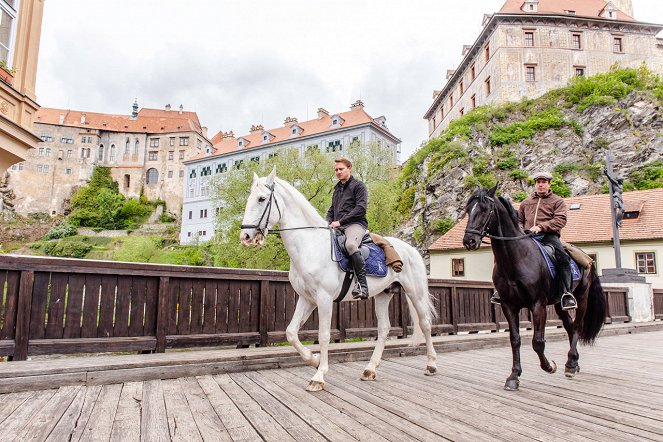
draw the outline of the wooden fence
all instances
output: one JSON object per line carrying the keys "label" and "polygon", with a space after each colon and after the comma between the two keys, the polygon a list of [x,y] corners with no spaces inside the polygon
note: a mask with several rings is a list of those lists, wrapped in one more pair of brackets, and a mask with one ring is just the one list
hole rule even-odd
{"label": "wooden fence", "polygon": [[663,319],[663,289],[653,289],[654,307],[654,311],[655,319]]}
{"label": "wooden fence", "polygon": [[[266,345],[285,341],[285,330],[294,311],[297,296],[288,281],[287,272],[146,264],[4,255],[0,255],[0,283],[4,287],[0,312],[0,354],[15,360],[25,360],[28,355],[63,354],[94,352],[163,352],[168,348],[220,345]],[[490,303],[491,283],[431,279],[429,283],[437,312],[433,330],[435,334],[504,329],[507,324],[500,310]],[[345,302],[335,305],[332,320],[332,340],[342,340],[358,337],[371,337],[377,334],[373,300]],[[390,305],[391,336],[406,337],[412,330],[405,296],[396,293]],[[611,312],[606,322],[629,321],[625,290],[611,289],[607,294]],[[317,339],[317,314],[315,311],[299,332],[303,339]],[[521,311],[521,327],[528,327],[530,322],[527,311]],[[558,319],[550,319],[548,325],[561,325]],[[549,317],[556,318],[553,308],[549,306]]]}

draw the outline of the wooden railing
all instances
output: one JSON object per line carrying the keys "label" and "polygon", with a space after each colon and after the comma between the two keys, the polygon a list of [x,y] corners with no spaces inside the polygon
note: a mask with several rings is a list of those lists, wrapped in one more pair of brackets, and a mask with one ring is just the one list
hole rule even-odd
{"label": "wooden railing", "polygon": [[655,319],[663,319],[663,289],[653,289],[654,307],[654,311]]}
{"label": "wooden railing", "polygon": [[[29,355],[64,354],[95,352],[163,352],[168,348],[220,345],[266,345],[285,341],[285,331],[295,307],[296,295],[288,281],[287,272],[146,264],[4,255],[0,255],[0,283],[4,287],[0,309],[0,355],[23,361]],[[429,284],[437,312],[433,328],[434,334],[504,329],[507,324],[500,310],[490,303],[491,283],[430,279]],[[331,337],[335,340],[377,336],[373,300],[340,303],[334,306]],[[404,337],[411,333],[410,318],[404,295],[395,294],[390,305],[391,336]],[[612,289],[608,294],[611,315],[606,322],[629,320],[627,307],[624,290]],[[310,340],[317,339],[317,315],[315,311],[301,329],[300,338]],[[530,327],[528,312],[523,310],[520,316],[520,327]],[[550,319],[547,325],[561,325],[557,319]],[[554,309],[549,306],[549,318],[555,318]]]}
{"label": "wooden railing", "polygon": [[629,322],[631,319],[628,307],[628,292],[626,288],[604,287],[604,293],[606,297],[607,308],[606,317],[606,323],[619,322]]}

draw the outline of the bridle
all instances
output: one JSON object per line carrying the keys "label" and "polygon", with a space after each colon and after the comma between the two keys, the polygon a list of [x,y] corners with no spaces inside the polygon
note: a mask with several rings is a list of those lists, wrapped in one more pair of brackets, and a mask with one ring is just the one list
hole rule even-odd
{"label": "bridle", "polygon": [[[264,184],[270,191],[269,199],[257,224],[243,224],[239,227],[242,229],[250,229],[254,228],[264,236],[266,231],[269,233],[278,233],[283,231],[309,229],[331,229],[327,226],[309,226],[280,229],[273,229],[272,231],[268,231],[268,226],[272,208],[272,203],[274,203],[279,214],[279,220],[282,215],[278,202],[274,193],[276,183],[270,184],[272,185]],[[264,227],[260,228],[264,218],[265,222]]]}
{"label": "bridle", "polygon": [[534,235],[534,234],[530,232],[523,235],[516,236],[510,237],[499,236],[488,233],[488,229],[491,222],[494,214],[496,211],[496,204],[493,198],[488,196],[484,197],[489,200],[491,204],[489,213],[485,223],[480,230],[469,228],[465,228],[465,233],[475,234],[479,235],[481,240],[485,237],[492,239],[501,240],[517,240],[521,239],[528,238]]}

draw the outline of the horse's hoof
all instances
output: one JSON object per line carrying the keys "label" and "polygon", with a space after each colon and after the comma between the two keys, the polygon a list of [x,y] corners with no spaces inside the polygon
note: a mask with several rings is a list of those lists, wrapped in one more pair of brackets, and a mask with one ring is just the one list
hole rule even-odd
{"label": "horse's hoof", "polygon": [[557,366],[555,362],[554,361],[550,361],[551,363],[551,367],[548,373],[552,374],[556,372],[557,370]]}
{"label": "horse's hoof", "polygon": [[519,388],[519,380],[515,379],[516,380],[512,379],[511,380],[507,380],[504,386],[504,389],[508,391],[517,391]]}
{"label": "horse's hoof", "polygon": [[578,366],[574,367],[566,367],[565,370],[565,376],[568,378],[573,378],[580,371],[580,367]]}
{"label": "horse's hoof", "polygon": [[364,371],[362,376],[360,379],[363,381],[372,381],[376,379],[376,372],[372,370],[367,369],[365,370]]}
{"label": "horse's hoof", "polygon": [[307,391],[312,392],[320,391],[324,389],[324,382],[312,381],[311,380],[306,388]]}
{"label": "horse's hoof", "polygon": [[314,368],[318,369],[320,362],[320,355],[318,354],[312,354],[311,357],[310,365]]}
{"label": "horse's hoof", "polygon": [[428,376],[432,376],[436,374],[437,372],[437,368],[434,366],[427,366],[424,372],[425,375]]}

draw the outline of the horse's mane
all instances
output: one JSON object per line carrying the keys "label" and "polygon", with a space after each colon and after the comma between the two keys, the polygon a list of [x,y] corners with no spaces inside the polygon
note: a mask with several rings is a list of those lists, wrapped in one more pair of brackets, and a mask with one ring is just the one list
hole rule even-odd
{"label": "horse's mane", "polygon": [[500,196],[498,198],[506,210],[514,225],[519,228],[519,224],[518,215],[515,209],[511,203],[507,198]]}
{"label": "horse's mane", "polygon": [[275,177],[276,184],[287,193],[289,197],[297,203],[302,209],[308,225],[315,226],[321,226],[326,225],[326,222],[311,203],[306,198],[301,192],[285,180]]}

